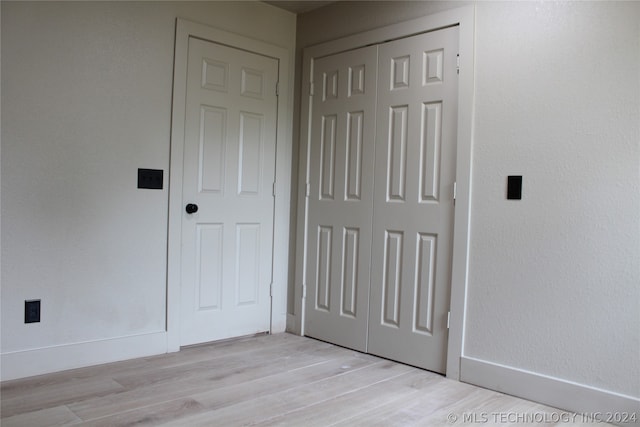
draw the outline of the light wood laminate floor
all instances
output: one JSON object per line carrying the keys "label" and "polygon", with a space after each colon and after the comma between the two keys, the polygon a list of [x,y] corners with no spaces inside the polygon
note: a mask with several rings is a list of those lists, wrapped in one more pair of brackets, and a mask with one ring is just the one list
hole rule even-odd
{"label": "light wood laminate floor", "polygon": [[594,425],[563,411],[447,379],[436,374],[307,338],[286,334],[278,334],[246,338],[184,349],[180,352],[4,382],[1,387],[1,427],[24,426],[32,427],[72,425],[95,426],[233,426],[248,425],[271,426],[400,426],[541,425],[536,421],[545,421],[544,425]]}

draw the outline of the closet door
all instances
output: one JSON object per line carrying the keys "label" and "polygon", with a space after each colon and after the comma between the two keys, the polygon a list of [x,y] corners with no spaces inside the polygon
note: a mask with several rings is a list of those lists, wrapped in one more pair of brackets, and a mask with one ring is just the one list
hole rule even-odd
{"label": "closet door", "polygon": [[376,153],[376,165],[369,333],[368,349],[370,353],[442,373],[446,369],[447,317],[449,308],[453,219],[453,187],[455,175],[457,108],[457,80],[456,61],[458,41],[458,28],[454,27],[386,43],[379,45]]}
{"label": "closet door", "polygon": [[317,59],[314,64],[310,135],[310,192],[308,202],[308,226],[305,327],[305,335],[366,352],[367,334],[373,192],[373,170],[374,162],[377,47],[373,46]]}

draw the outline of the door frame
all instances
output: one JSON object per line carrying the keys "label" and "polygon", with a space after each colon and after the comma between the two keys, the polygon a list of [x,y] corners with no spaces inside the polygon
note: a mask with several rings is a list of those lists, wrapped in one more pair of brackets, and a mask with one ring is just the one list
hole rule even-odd
{"label": "door frame", "polygon": [[307,222],[309,170],[310,119],[311,103],[307,94],[311,87],[314,62],[316,58],[391,40],[410,36],[455,25],[459,26],[459,44],[460,66],[458,94],[458,109],[456,167],[456,190],[452,258],[449,335],[447,351],[446,376],[460,381],[460,360],[463,353],[464,328],[468,275],[468,259],[469,251],[471,191],[471,164],[473,136],[475,6],[466,6],[372,30],[320,44],[304,49],[303,63],[300,135],[300,164],[298,180],[298,212],[296,236],[296,262],[294,306],[295,312],[288,319],[288,329],[304,336],[304,327],[306,288],[305,280],[307,267],[306,249],[307,241]]}
{"label": "door frame", "polygon": [[190,36],[235,48],[267,56],[278,60],[278,89],[276,135],[276,147],[273,256],[272,265],[271,332],[284,332],[286,325],[287,277],[288,273],[287,264],[288,257],[292,143],[291,130],[293,95],[290,89],[290,78],[293,74],[291,54],[287,49],[258,40],[186,20],[177,18],[176,25],[172,102],[169,183],[167,269],[167,290],[166,313],[167,352],[180,351],[181,253],[183,203],[182,198],[185,115],[188,43]]}

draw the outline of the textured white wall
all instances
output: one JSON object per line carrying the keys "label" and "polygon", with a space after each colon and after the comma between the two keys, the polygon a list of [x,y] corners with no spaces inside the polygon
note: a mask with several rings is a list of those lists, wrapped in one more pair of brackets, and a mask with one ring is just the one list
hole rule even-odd
{"label": "textured white wall", "polygon": [[[465,355],[640,398],[640,3],[581,2],[545,3],[481,3],[477,7],[475,137],[473,155],[471,243]],[[505,200],[507,174],[523,175],[523,201]]]}
{"label": "textured white wall", "polygon": [[[640,398],[640,183],[640,2],[477,2],[476,7],[476,89],[473,155],[470,261],[464,354],[478,359]],[[350,2],[331,5],[298,17],[297,48],[462,5],[457,2]],[[510,175],[523,175],[523,201],[506,201],[506,178]]]}
{"label": "textured white wall", "polygon": [[[276,44],[293,51],[295,35],[295,15],[265,4],[253,2],[2,2],[2,288],[1,349],[2,353],[163,331],[165,327],[166,253],[169,151],[175,17],[180,17]],[[165,170],[164,191],[137,189],[137,171],[139,167]],[[42,323],[23,324],[24,299],[42,298]]]}

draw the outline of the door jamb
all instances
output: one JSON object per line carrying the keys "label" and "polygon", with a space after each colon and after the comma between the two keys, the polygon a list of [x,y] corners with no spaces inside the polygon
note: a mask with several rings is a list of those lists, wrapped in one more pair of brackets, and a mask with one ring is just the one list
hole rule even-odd
{"label": "door jamb", "polygon": [[271,332],[284,332],[286,325],[287,278],[288,274],[287,266],[289,235],[289,219],[292,147],[290,114],[293,103],[293,94],[290,88],[290,77],[293,73],[290,50],[264,42],[179,18],[176,21],[176,33],[174,63],[170,151],[168,225],[166,314],[167,352],[180,351],[181,252],[183,203],[182,196],[183,163],[188,41],[190,36],[268,56],[278,60],[278,86],[275,181],[274,186],[274,231],[272,270]]}
{"label": "door jamb", "polygon": [[300,146],[300,164],[298,180],[298,212],[296,236],[296,253],[295,297],[295,315],[289,318],[288,330],[304,335],[304,314],[306,286],[305,282],[307,262],[306,256],[307,232],[307,188],[309,181],[309,157],[311,100],[304,93],[312,84],[314,60],[324,56],[404,37],[455,25],[459,25],[459,45],[460,65],[458,95],[458,112],[456,166],[456,203],[454,216],[449,335],[447,353],[446,376],[460,381],[460,360],[463,353],[464,328],[468,275],[468,262],[470,227],[471,185],[471,167],[473,128],[474,84],[474,54],[475,6],[466,6],[365,32],[320,44],[304,49],[302,82],[303,98],[301,103]]}

